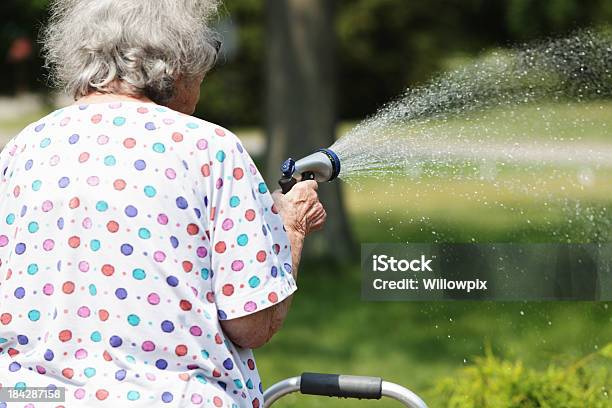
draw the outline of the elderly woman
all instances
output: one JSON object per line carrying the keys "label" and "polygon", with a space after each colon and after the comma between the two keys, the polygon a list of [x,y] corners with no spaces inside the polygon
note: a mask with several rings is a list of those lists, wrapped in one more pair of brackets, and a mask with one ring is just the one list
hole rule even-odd
{"label": "elderly woman", "polygon": [[315,181],[300,183],[287,195],[270,194],[255,165],[237,138],[226,128],[192,117],[203,78],[216,59],[218,43],[207,23],[217,6],[210,0],[55,0],[50,21],[43,37],[47,60],[56,81],[75,97],[75,104],[56,111],[30,125],[8,143],[0,157],[0,387],[66,387],[66,406],[153,406],[262,407],[262,387],[251,349],[264,345],[281,326],[290,304],[303,242],[308,232],[322,228],[326,214],[317,197]]}

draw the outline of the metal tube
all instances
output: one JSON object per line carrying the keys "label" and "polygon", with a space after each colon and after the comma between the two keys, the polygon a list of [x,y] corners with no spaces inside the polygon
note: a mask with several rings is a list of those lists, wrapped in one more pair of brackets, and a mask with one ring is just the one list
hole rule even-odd
{"label": "metal tube", "polygon": [[396,400],[402,403],[406,406],[412,408],[427,408],[426,403],[418,396],[414,393],[408,389],[404,387],[394,383],[383,381],[382,384],[382,395]]}
{"label": "metal tube", "polygon": [[[425,402],[417,395],[408,389],[397,384],[385,381],[382,381],[382,396],[396,400],[405,406],[411,408],[428,408]],[[268,408],[279,399],[286,395],[300,391],[300,377],[293,377],[281,381],[268,388],[264,393],[264,408]]]}
{"label": "metal tube", "polygon": [[296,376],[281,381],[273,385],[264,391],[264,408],[268,408],[276,401],[286,395],[292,393],[300,391],[300,377]]}

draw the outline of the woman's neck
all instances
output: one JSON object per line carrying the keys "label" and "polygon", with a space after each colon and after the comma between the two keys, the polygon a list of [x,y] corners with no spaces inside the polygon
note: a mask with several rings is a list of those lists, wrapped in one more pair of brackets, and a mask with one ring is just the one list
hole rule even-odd
{"label": "woman's neck", "polygon": [[155,103],[148,98],[144,96],[139,97],[127,95],[97,92],[93,92],[76,100],[74,104],[83,104],[100,103],[122,101],[129,101],[147,103]]}

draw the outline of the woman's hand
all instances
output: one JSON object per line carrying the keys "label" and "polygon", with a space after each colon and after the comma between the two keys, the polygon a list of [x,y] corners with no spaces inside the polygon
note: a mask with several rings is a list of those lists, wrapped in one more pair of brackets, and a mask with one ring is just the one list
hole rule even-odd
{"label": "woman's hand", "polygon": [[296,183],[290,191],[283,195],[280,190],[276,190],[272,195],[275,205],[283,219],[285,227],[289,233],[296,233],[305,237],[314,231],[321,230],[326,220],[326,212],[318,197],[317,191],[318,183],[313,180],[304,181]]}

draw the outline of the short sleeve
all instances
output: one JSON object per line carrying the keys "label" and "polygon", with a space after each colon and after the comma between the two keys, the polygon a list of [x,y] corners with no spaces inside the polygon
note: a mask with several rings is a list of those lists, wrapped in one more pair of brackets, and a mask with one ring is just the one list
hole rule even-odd
{"label": "short sleeve", "polygon": [[270,193],[256,166],[236,136],[225,130],[216,129],[215,140],[210,143],[211,152],[210,175],[214,182],[210,196],[210,215],[212,283],[220,321],[233,319],[253,313],[271,306],[290,296],[297,288],[292,273],[292,261],[290,244],[280,216],[275,207]]}

